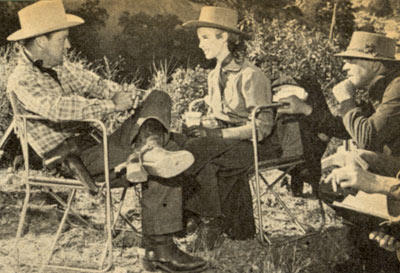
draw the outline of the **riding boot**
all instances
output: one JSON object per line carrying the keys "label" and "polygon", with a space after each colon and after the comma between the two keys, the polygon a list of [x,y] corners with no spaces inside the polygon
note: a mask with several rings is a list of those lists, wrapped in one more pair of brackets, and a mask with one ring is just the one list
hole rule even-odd
{"label": "riding boot", "polygon": [[153,272],[160,269],[166,272],[178,272],[182,273],[185,272],[190,273],[203,271],[208,268],[207,262],[200,257],[192,256],[180,250],[173,241],[171,233],[166,235],[145,235],[143,239],[145,250],[145,256],[143,259],[143,265],[145,270]]}

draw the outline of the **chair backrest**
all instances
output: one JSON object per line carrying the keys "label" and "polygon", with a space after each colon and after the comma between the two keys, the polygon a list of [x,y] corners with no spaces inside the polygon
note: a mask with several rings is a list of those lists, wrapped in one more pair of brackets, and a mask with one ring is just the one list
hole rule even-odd
{"label": "chair backrest", "polygon": [[300,126],[298,121],[296,117],[292,115],[284,115],[278,114],[277,118],[276,127],[277,132],[279,141],[282,149],[282,157],[297,157],[303,155],[303,146],[301,136]]}
{"label": "chair backrest", "polygon": [[15,121],[15,125],[14,130],[17,136],[19,137],[19,135],[21,128],[21,123],[22,121],[20,117],[18,116],[21,114],[18,108],[17,104],[17,100],[16,95],[12,92],[8,90],[7,91],[7,92],[11,106],[13,113],[13,120]]}

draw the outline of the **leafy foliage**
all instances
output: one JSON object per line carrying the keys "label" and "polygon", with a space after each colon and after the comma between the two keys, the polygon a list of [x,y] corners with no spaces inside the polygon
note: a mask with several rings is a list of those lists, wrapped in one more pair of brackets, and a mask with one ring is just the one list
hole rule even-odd
{"label": "leafy foliage", "polygon": [[101,44],[99,36],[99,29],[105,26],[105,23],[109,16],[108,12],[104,9],[99,7],[100,0],[87,0],[80,6],[82,7],[70,12],[84,19],[86,23],[78,27],[70,29],[70,39],[76,49],[80,52],[87,58],[92,61],[98,58],[97,52],[101,51]]}
{"label": "leafy foliage", "polygon": [[202,54],[197,45],[197,40],[196,36],[179,27],[183,23],[174,15],[161,15],[151,16],[141,13],[130,15],[127,11],[119,18],[119,23],[123,28],[122,33],[115,37],[115,43],[119,46],[114,54],[123,56],[126,61],[126,66],[124,67],[126,71],[133,71],[139,69],[143,79],[148,80],[153,72],[153,68],[152,64],[156,61],[168,59],[174,66],[194,66],[195,64],[202,63]]}
{"label": "leafy foliage", "polygon": [[15,59],[16,51],[16,46],[6,46],[0,48],[0,132],[4,132],[6,130],[12,119],[12,113],[11,106],[9,102],[8,97],[6,90],[8,77],[11,73],[16,65],[16,57]]}
{"label": "leafy foliage", "polygon": [[[204,97],[207,93],[207,77],[209,71],[198,65],[194,69],[188,68],[187,69],[181,68],[177,68],[169,78],[165,73],[162,81],[155,81],[152,88],[156,89],[160,89],[166,92],[171,96],[172,102],[172,128],[179,130],[181,125],[182,116],[188,109],[189,103],[198,98]],[[194,110],[201,110],[200,107]]]}
{"label": "leafy foliage", "polygon": [[4,46],[7,42],[7,36],[16,31],[20,28],[20,25],[17,13],[20,9],[32,3],[32,1],[0,1],[0,46]]}

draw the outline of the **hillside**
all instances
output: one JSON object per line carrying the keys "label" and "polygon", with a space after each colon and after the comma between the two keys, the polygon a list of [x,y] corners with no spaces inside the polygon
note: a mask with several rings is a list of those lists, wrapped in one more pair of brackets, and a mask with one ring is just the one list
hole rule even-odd
{"label": "hillside", "polygon": [[[150,15],[163,14],[172,14],[177,16],[180,20],[185,21],[198,18],[198,15],[200,11],[201,5],[193,3],[187,0],[100,0],[100,7],[106,9],[109,14],[109,18],[106,23],[106,27],[101,31],[105,36],[111,32],[116,33],[121,29],[118,25],[118,19],[123,12],[128,12],[131,14],[136,14],[142,12]],[[78,7],[82,4],[82,0],[64,0],[65,4],[67,8],[74,9]]]}

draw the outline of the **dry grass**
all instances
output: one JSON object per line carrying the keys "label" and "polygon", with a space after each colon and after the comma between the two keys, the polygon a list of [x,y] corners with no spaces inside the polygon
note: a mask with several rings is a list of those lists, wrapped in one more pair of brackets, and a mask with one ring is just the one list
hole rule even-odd
{"label": "dry grass", "polygon": [[[332,212],[328,210],[327,224],[322,233],[290,244],[274,247],[262,247],[257,240],[234,241],[227,238],[221,247],[213,251],[194,253],[207,259],[211,267],[205,272],[242,273],[292,273],[309,272],[328,273],[334,264],[347,259],[350,248],[343,240],[337,240],[344,236],[347,231],[340,221],[334,217]],[[28,215],[29,228],[25,229],[25,233],[19,244],[20,248],[18,254],[13,250],[15,242],[14,238],[24,194],[18,177],[2,169],[0,185],[0,252],[0,273],[30,273],[39,272],[38,268],[22,265],[22,259],[28,262],[40,262],[46,254],[62,212],[45,193],[36,192],[33,197],[34,208],[29,210]],[[68,261],[75,265],[93,265],[98,261],[102,251],[99,247],[102,242],[99,230],[91,229],[81,225],[71,217],[71,223],[65,231],[60,241],[62,248],[57,251],[52,261],[56,263]],[[115,263],[111,272],[122,273],[145,272],[140,265],[140,258],[144,250],[140,248],[140,237],[136,237],[132,232],[122,232],[115,239],[113,252]],[[263,209],[265,220],[271,238],[278,239],[293,237],[300,233],[281,210],[273,197],[263,194]],[[307,224],[318,227],[320,219],[315,215],[318,211],[318,200],[291,197],[284,188],[276,187],[285,200],[299,218]],[[86,195],[80,194],[74,208],[89,219],[97,225],[102,222],[103,206],[99,200],[89,200]],[[136,196],[131,193],[126,204],[136,204],[132,207],[126,207],[124,212],[131,216],[137,216],[140,210]],[[192,235],[177,241],[184,250],[196,236]],[[51,270],[45,272],[67,272]],[[119,193],[114,193],[117,199]]]}

